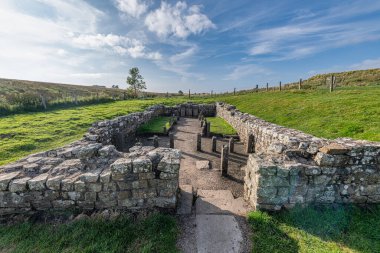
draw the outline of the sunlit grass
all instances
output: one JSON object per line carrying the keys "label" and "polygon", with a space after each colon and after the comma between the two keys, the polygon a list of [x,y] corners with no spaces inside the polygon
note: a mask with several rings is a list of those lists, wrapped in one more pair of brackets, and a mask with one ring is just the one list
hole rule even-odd
{"label": "sunlit grass", "polygon": [[380,207],[376,206],[371,209],[362,209],[357,207],[345,206],[347,207],[340,206],[339,208],[327,207],[318,209],[310,207],[304,209],[298,208],[280,213],[271,215],[265,212],[258,211],[250,213],[248,218],[252,228],[253,240],[253,252],[257,253],[278,252],[289,253],[298,252],[305,253],[354,252],[373,253],[380,252]]}

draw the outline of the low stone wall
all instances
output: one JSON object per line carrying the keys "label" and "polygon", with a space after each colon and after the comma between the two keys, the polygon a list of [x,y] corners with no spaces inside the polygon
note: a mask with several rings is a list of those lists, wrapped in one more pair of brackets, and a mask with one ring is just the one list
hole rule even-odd
{"label": "low stone wall", "polygon": [[124,150],[130,147],[136,140],[136,130],[143,124],[158,116],[169,116],[196,117],[201,113],[206,116],[215,116],[215,104],[200,104],[186,103],[175,106],[156,105],[148,108],[143,112],[132,113],[128,115],[119,117],[115,119],[98,122],[94,123],[93,125],[85,135],[85,139],[88,141],[92,141],[99,142],[106,145],[112,144],[115,145],[118,150]]}
{"label": "low stone wall", "polygon": [[245,197],[253,207],[270,210],[278,210],[284,207],[290,208],[297,204],[305,205],[311,203],[323,204],[328,203],[380,203],[380,143],[365,141],[357,141],[346,138],[331,140],[315,137],[296,130],[283,127],[270,123],[251,115],[241,112],[229,104],[218,103],[216,108],[217,114],[231,124],[237,131],[242,141],[247,143],[249,135],[253,136],[254,154],[250,154],[246,168],[245,187]]}
{"label": "low stone wall", "polygon": [[146,147],[132,147],[130,153],[119,153],[114,146],[80,141],[63,148],[30,156],[15,163],[1,167],[0,182],[0,215],[49,210],[75,209],[80,210],[125,209],[130,210],[155,207],[170,208],[175,208],[178,188],[178,175],[180,164],[180,151],[173,149]]}

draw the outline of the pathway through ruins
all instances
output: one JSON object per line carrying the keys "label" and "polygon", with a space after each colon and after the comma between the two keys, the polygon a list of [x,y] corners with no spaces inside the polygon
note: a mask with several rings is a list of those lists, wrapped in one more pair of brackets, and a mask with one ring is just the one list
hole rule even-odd
{"label": "pathway through ruins", "polygon": [[[174,130],[175,136],[175,148],[181,150],[182,156],[180,174],[180,181],[181,195],[179,203],[178,212],[181,233],[178,242],[178,246],[182,252],[219,253],[250,252],[250,241],[245,216],[249,208],[243,199],[243,186],[244,170],[243,166],[246,164],[247,156],[243,154],[243,146],[240,142],[235,144],[235,152],[230,153],[228,177],[222,177],[220,167],[220,152],[222,145],[227,144],[227,140],[218,140],[217,145],[217,152],[211,152],[211,138],[202,138],[202,152],[196,151],[196,135],[201,132],[200,123],[197,119],[189,118],[181,118]],[[196,164],[200,161],[210,161],[210,168],[197,168]]]}

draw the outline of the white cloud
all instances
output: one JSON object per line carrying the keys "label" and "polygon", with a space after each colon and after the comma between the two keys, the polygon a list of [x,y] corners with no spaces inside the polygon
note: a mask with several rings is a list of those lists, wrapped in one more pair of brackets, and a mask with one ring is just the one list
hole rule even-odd
{"label": "white cloud", "polygon": [[212,22],[206,15],[201,13],[200,7],[197,5],[187,6],[186,2],[182,2],[181,1],[173,5],[165,2],[161,2],[160,8],[154,11],[150,12],[147,16],[145,20],[145,24],[151,32],[155,32],[158,36],[162,38],[166,38],[172,36],[185,39],[192,34],[199,34],[205,31],[216,27]]}
{"label": "white cloud", "polygon": [[86,49],[105,50],[112,49],[112,51],[117,53],[120,55],[124,55],[127,53],[133,58],[143,58],[148,59],[157,60],[161,58],[161,54],[158,52],[147,52],[145,45],[140,41],[136,39],[132,39],[128,37],[111,34],[104,35],[102,34],[98,34],[94,35],[90,34],[84,35],[83,34],[73,38],[73,44],[81,48]]}
{"label": "white cloud", "polygon": [[246,64],[248,65],[244,65],[236,66],[233,70],[233,71],[226,76],[224,80],[238,80],[248,76],[259,75],[266,75],[270,73],[271,72],[267,69],[257,65],[253,64]]}
{"label": "white cloud", "polygon": [[138,0],[116,0],[116,4],[118,9],[122,12],[127,14],[133,17],[138,18],[147,11],[148,7],[148,3],[147,5],[144,1]]}
{"label": "white cloud", "polygon": [[378,59],[367,59],[359,63],[351,65],[350,68],[350,69],[359,70],[371,69],[380,68],[380,58],[376,58]]}

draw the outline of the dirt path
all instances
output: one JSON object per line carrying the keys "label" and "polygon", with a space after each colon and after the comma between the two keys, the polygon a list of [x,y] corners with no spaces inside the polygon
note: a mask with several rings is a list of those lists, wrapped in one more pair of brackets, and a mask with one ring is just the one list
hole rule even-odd
{"label": "dirt path", "polygon": [[[180,175],[180,186],[182,194],[179,210],[180,210],[179,221],[181,233],[177,244],[181,251],[187,253],[200,252],[211,253],[216,252],[220,253],[225,252],[250,252],[250,241],[249,230],[246,222],[245,215],[249,208],[242,199],[243,193],[243,182],[244,172],[242,168],[246,163],[247,156],[243,152],[244,146],[240,143],[235,143],[235,152],[230,155],[228,177],[222,177],[220,169],[220,150],[223,144],[227,144],[227,140],[218,140],[217,145],[217,152],[213,153],[211,150],[211,138],[202,138],[202,152],[196,151],[196,136],[200,131],[200,123],[197,119],[187,118],[181,118],[174,130],[175,138],[175,148],[182,150],[182,155]],[[210,161],[211,169],[201,170],[196,168],[196,162],[206,160]]]}

